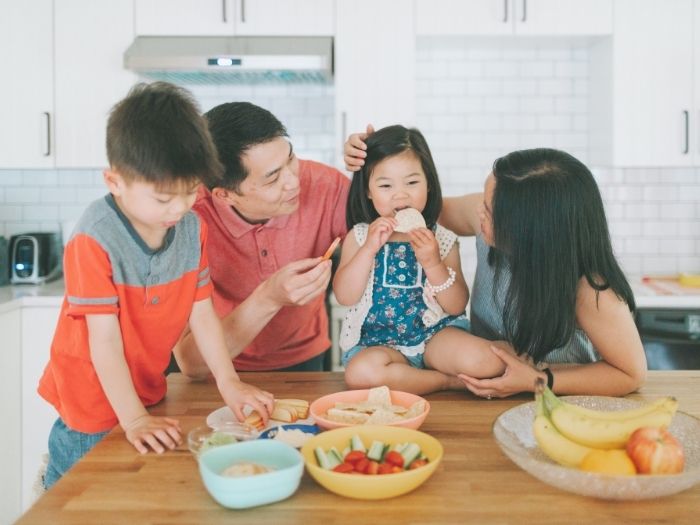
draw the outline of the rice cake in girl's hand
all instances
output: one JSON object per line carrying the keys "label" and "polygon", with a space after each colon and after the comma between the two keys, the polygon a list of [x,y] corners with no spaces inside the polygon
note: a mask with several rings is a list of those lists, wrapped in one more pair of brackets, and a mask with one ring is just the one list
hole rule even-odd
{"label": "rice cake in girl's hand", "polygon": [[424,218],[420,212],[413,208],[404,208],[395,213],[395,219],[397,220],[398,224],[394,231],[404,233],[406,233],[414,229],[421,228],[425,228],[426,224]]}

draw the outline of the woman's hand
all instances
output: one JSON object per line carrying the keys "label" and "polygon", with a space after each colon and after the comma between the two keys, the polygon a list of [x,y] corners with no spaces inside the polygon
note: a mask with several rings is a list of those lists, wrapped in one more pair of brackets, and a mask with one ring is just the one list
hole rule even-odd
{"label": "woman's hand", "polygon": [[182,441],[181,436],[182,431],[177,420],[165,417],[158,417],[145,414],[124,425],[124,429],[127,440],[136,448],[139,453],[144,454],[148,452],[149,448],[159,454],[163,453],[166,448],[173,450]]}
{"label": "woman's hand", "polygon": [[374,254],[385,244],[398,224],[395,218],[391,217],[378,217],[369,225],[368,229],[367,238],[363,248],[369,249]]}
{"label": "woman's hand", "polygon": [[442,263],[440,256],[438,243],[432,231],[427,228],[417,228],[409,232],[410,243],[416,255],[418,261],[424,269],[434,267]]}
{"label": "woman's hand", "polygon": [[253,410],[259,413],[263,420],[263,424],[267,424],[268,419],[274,408],[274,396],[270,393],[236,379],[228,379],[221,384],[217,385],[224,401],[234,414],[237,419],[242,422],[246,417],[243,411],[244,405],[250,405]]}
{"label": "woman's hand", "polygon": [[464,383],[468,390],[478,396],[490,399],[491,397],[504,398],[522,392],[529,392],[534,391],[535,380],[540,377],[547,381],[546,374],[536,369],[529,361],[528,356],[520,357],[508,351],[491,345],[491,351],[502,360],[506,367],[504,373],[498,377],[487,379],[478,379],[462,374],[458,376]]}
{"label": "woman's hand", "polygon": [[356,133],[350,135],[344,145],[344,162],[347,170],[353,172],[358,171],[364,164],[364,160],[366,157],[366,146],[365,141],[369,135],[375,131],[372,125],[368,124],[365,133]]}

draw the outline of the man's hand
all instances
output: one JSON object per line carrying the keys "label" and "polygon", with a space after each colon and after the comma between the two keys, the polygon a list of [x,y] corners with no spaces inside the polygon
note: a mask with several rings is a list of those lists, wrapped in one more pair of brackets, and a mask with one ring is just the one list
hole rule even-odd
{"label": "man's hand", "polygon": [[331,275],[331,261],[319,258],[297,260],[288,264],[276,272],[264,282],[263,287],[267,298],[280,306],[298,306],[306,304],[326,291]]}
{"label": "man's hand", "polygon": [[353,172],[358,171],[364,164],[364,160],[366,157],[366,145],[364,141],[375,131],[372,125],[368,124],[365,133],[356,133],[350,135],[344,145],[344,161],[346,169]]}
{"label": "man's hand", "polygon": [[274,396],[270,393],[235,379],[229,379],[217,385],[224,401],[234,414],[238,421],[244,421],[245,417],[243,410],[245,405],[250,405],[253,410],[259,413],[263,420],[263,424],[267,424],[268,419],[274,408]]}
{"label": "man's hand", "polygon": [[181,443],[182,440],[181,435],[182,431],[177,420],[171,418],[151,416],[150,414],[145,414],[124,425],[124,429],[127,440],[136,448],[139,453],[144,454],[148,452],[149,448],[159,454],[163,453],[166,447],[171,450]]}

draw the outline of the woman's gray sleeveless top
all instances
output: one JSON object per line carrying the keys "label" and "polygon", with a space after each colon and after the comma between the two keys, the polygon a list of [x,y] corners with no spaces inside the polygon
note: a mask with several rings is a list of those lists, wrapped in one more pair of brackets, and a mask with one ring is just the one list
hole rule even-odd
{"label": "woman's gray sleeveless top", "polygon": [[[498,289],[494,293],[495,279],[495,269],[488,264],[489,247],[484,241],[480,234],[476,237],[477,257],[477,265],[473,287],[471,292],[470,309],[471,332],[475,335],[490,340],[504,340],[503,312],[510,278],[510,274],[507,270],[501,272]],[[597,361],[601,359],[584,331],[577,327],[573,337],[565,346],[553,350],[543,359],[547,363],[587,363]]]}

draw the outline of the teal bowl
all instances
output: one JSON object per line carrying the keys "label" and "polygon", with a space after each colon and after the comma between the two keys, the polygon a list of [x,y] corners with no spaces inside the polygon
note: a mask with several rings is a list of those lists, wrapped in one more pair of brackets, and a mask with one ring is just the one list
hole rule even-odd
{"label": "teal bowl", "polygon": [[[300,483],[304,467],[302,456],[296,449],[282,442],[271,440],[256,440],[225,445],[208,450],[199,456],[199,470],[206,488],[211,496],[221,505],[228,508],[241,509],[272,503],[289,497],[296,491]],[[222,476],[221,472],[234,463],[243,461],[257,463],[274,469],[270,472],[244,477],[232,477]]]}

